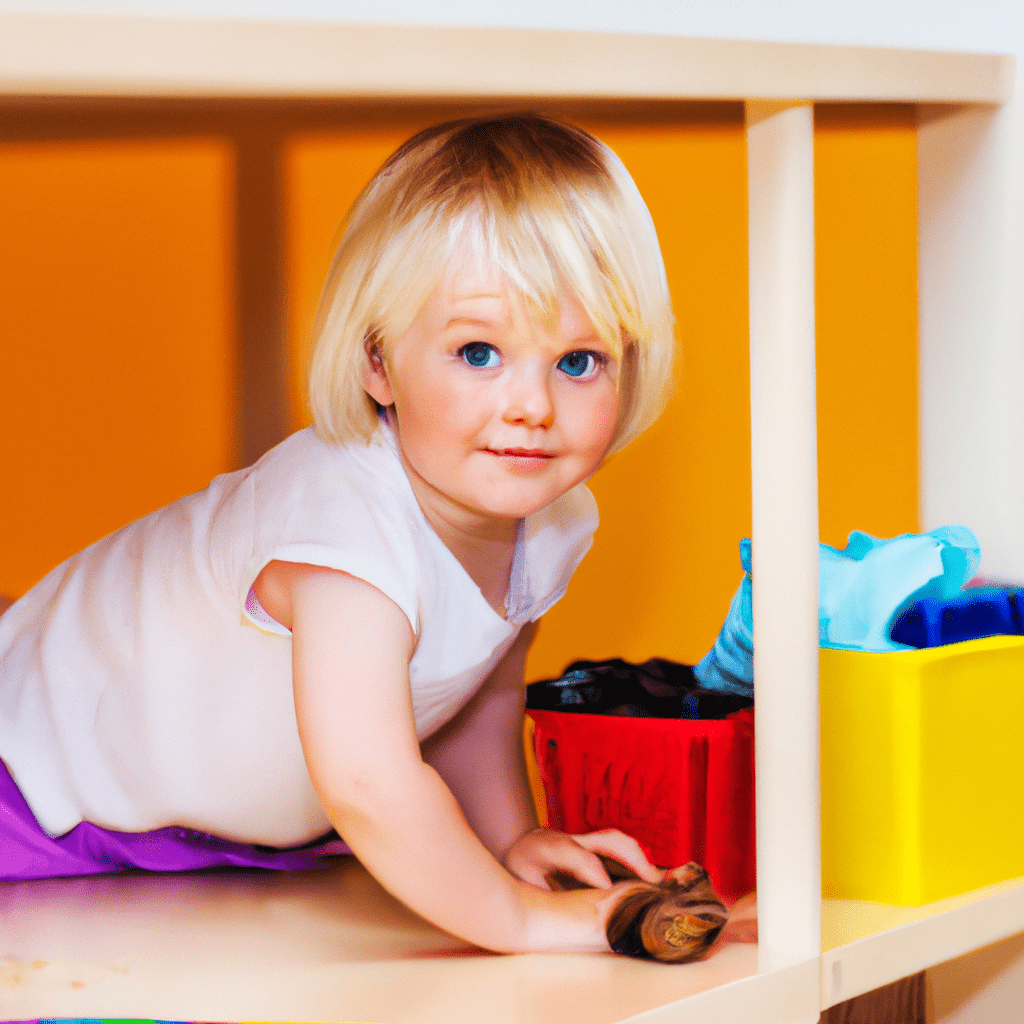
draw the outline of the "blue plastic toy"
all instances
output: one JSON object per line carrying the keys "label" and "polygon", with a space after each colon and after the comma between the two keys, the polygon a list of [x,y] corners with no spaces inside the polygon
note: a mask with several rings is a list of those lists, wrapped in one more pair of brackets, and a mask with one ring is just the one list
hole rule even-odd
{"label": "blue plastic toy", "polygon": [[1015,588],[979,587],[966,590],[956,597],[949,600],[922,599],[916,602],[894,619],[890,635],[894,641],[917,648],[934,647],[990,636],[1024,634],[1024,624],[1021,613],[1021,593]]}

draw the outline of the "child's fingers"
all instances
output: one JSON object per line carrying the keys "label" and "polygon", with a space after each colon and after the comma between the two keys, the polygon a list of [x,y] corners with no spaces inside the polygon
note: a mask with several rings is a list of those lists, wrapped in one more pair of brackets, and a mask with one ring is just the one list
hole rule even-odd
{"label": "child's fingers", "polygon": [[603,854],[623,864],[643,880],[656,885],[665,878],[665,872],[650,863],[639,843],[632,837],[616,829],[609,829],[572,836],[576,843],[596,854]]}
{"label": "child's fingers", "polygon": [[524,863],[516,866],[512,873],[522,880],[541,889],[550,890],[554,888],[549,877],[549,871],[539,864],[529,863]]}
{"label": "child's fingers", "polygon": [[521,837],[506,854],[504,861],[506,868],[518,878],[545,889],[551,889],[550,877],[560,874],[576,879],[584,885],[596,888],[609,888],[611,880],[598,856],[576,842],[571,836],[556,830],[538,828]]}
{"label": "child's fingers", "polygon": [[584,884],[593,888],[606,889],[612,886],[611,878],[598,856],[575,841],[575,837],[566,836],[568,842],[558,850],[557,861],[558,870],[574,877]]}

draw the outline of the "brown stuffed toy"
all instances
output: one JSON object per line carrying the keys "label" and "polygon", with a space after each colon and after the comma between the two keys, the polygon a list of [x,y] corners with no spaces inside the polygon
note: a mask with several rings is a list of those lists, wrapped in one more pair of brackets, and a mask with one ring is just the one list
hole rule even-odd
{"label": "brown stuffed toy", "polygon": [[[672,871],[658,884],[640,883],[624,895],[609,916],[605,931],[610,947],[618,954],[670,963],[683,963],[702,959],[729,920],[729,912],[713,889],[707,872],[698,863],[690,862]],[[634,874],[616,861],[600,857],[611,877],[617,880],[637,878]],[[555,887],[565,889],[582,887],[582,882],[558,872],[550,878]]]}
{"label": "brown stuffed toy", "polygon": [[610,947],[619,954],[671,963],[684,963],[702,958],[728,921],[729,912],[712,888],[708,874],[700,865],[692,862],[673,870],[657,885],[646,884],[627,893],[609,915],[606,932]]}

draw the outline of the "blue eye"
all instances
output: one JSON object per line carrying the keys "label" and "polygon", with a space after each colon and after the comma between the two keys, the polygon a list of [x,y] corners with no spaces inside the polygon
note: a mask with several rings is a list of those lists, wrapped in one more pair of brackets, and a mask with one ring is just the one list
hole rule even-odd
{"label": "blue eye", "polygon": [[467,365],[477,368],[491,368],[501,365],[501,360],[497,351],[492,345],[481,342],[471,342],[459,348],[458,353]]}
{"label": "blue eye", "polygon": [[592,376],[605,364],[606,360],[601,354],[586,350],[578,350],[566,354],[558,361],[557,368],[568,376],[575,378],[586,378]]}

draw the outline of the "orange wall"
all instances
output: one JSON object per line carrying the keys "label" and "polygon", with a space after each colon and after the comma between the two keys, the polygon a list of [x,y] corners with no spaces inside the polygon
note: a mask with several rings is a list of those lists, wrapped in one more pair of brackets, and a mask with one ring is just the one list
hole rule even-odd
{"label": "orange wall", "polygon": [[[675,398],[661,421],[624,452],[610,460],[591,481],[603,518],[594,546],[564,598],[546,617],[527,666],[530,679],[556,674],[572,658],[621,656],[636,661],[655,655],[695,662],[713,642],[740,574],[737,542],[750,531],[745,142],[740,106],[692,104],[642,116],[588,115],[572,118],[608,142],[625,161],[652,210],[663,248],[677,316],[681,353]],[[820,110],[816,131],[821,536],[841,545],[850,529],[861,527],[885,535],[917,528],[916,314],[916,162],[912,111],[905,108],[839,108]],[[287,157],[293,409],[296,427],[308,422],[301,399],[309,329],[337,223],[368,177],[400,141],[445,113],[401,111],[350,133],[296,137]]]}
{"label": "orange wall", "polygon": [[[18,594],[60,560],[111,529],[200,486],[231,465],[234,442],[232,226],[233,157],[226,141],[166,141],[0,145],[0,431],[5,440],[0,528],[0,592]],[[603,514],[595,546],[561,603],[547,616],[529,663],[530,677],[555,674],[573,657],[667,657],[695,661],[711,645],[739,576],[737,544],[750,528],[745,146],[739,105],[694,104],[652,107],[644,116],[575,111],[574,118],[606,140],[624,157],[658,224],[676,308],[681,349],[676,395],[663,419],[591,481]],[[916,273],[916,173],[913,113],[907,108],[822,107],[816,117],[821,535],[839,545],[855,526],[885,535],[917,528]],[[347,131],[294,137],[285,152],[289,322],[293,427],[307,423],[302,397],[307,335],[338,221],[357,192],[392,149],[414,131],[452,113],[436,106],[355,111]]]}
{"label": "orange wall", "polygon": [[820,534],[823,541],[842,547],[850,530],[859,528],[883,537],[918,530],[917,192],[916,133],[913,107],[818,106],[815,117],[818,379]]}
{"label": "orange wall", "polygon": [[0,594],[19,595],[62,559],[123,524],[205,484],[230,465],[235,431],[232,255],[233,163],[229,146],[213,139],[181,141],[71,142],[0,145],[0,476]]}

